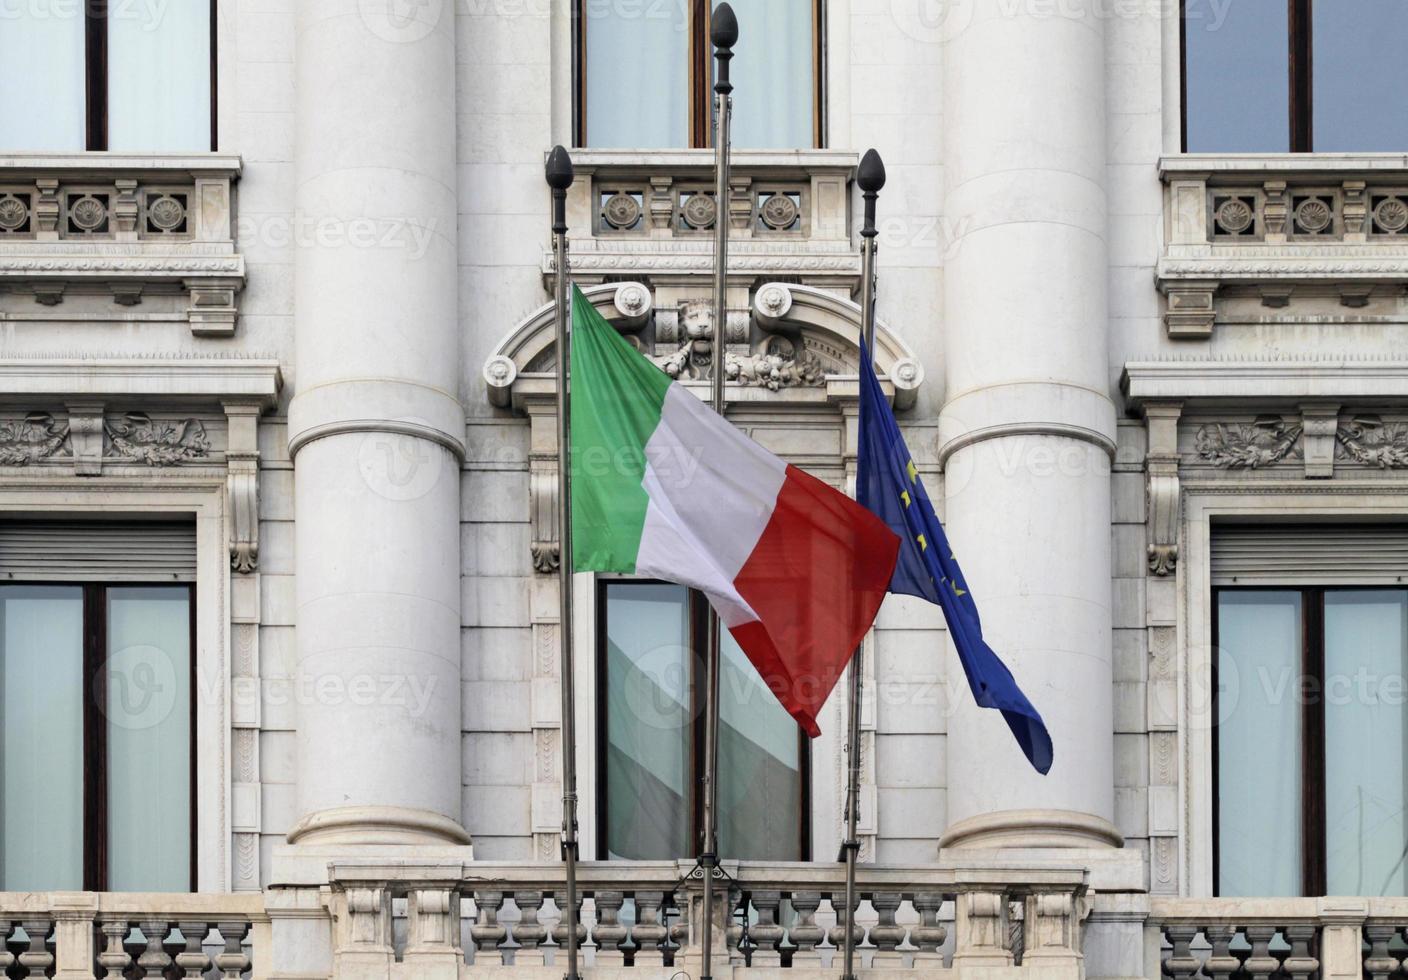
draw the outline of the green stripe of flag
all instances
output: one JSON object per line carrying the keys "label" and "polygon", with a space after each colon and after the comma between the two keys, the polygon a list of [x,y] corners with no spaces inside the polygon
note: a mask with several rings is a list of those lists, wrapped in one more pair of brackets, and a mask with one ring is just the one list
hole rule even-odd
{"label": "green stripe of flag", "polygon": [[613,329],[574,285],[570,344],[573,565],[576,571],[634,572],[649,498],[642,484],[646,466],[644,448],[659,423],[665,394],[671,382],[667,375],[635,350]]}

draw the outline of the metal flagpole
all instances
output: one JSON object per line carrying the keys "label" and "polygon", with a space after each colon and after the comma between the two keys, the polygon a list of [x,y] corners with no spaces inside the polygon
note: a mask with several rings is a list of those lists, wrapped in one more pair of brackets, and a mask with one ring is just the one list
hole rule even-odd
{"label": "metal flagpole", "polygon": [[[855,980],[854,964],[856,893],[856,866],[859,848],[857,830],[859,810],[860,740],[861,706],[863,683],[863,642],[854,652],[850,667],[847,746],[848,776],[846,799],[846,837],[842,845],[846,869],[845,896],[845,921],[842,980]],[[862,274],[861,293],[862,331],[866,347],[874,359],[875,319],[874,309],[876,278],[875,263],[877,230],[875,223],[877,200],[886,178],[883,162],[875,149],[869,149],[860,163],[857,180],[864,196],[864,222],[862,228]]]}
{"label": "metal flagpole", "polygon": [[556,271],[555,302],[556,379],[558,460],[558,518],[561,664],[562,829],[562,853],[565,864],[566,900],[562,911],[566,948],[566,980],[578,980],[578,894],[577,881],[578,835],[575,745],[575,709],[573,640],[572,517],[570,498],[570,419],[568,310],[570,305],[566,208],[566,194],[575,176],[569,153],[559,144],[549,153],[544,174],[553,196],[553,228]]}
{"label": "metal flagpole", "polygon": [[[715,151],[716,155],[714,325],[712,356],[712,409],[718,414],[724,413],[727,265],[728,259],[731,93],[729,67],[738,34],[737,20],[728,2],[722,2],[712,13],[711,40],[715,48]],[[717,866],[717,758],[719,711],[720,621],[712,607],[709,614],[706,683],[703,806],[703,839],[699,861],[703,875],[702,918],[702,955],[700,980],[712,980],[713,905],[714,873]]]}

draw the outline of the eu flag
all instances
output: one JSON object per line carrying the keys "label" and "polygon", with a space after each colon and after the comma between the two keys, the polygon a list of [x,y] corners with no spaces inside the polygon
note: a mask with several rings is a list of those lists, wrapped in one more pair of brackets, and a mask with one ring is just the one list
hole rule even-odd
{"label": "eu flag", "polygon": [[858,479],[858,501],[884,521],[901,539],[900,553],[888,591],[920,597],[940,606],[977,705],[999,710],[1031,764],[1045,775],[1053,762],[1053,745],[1041,716],[1020,689],[1008,668],[983,640],[978,611],[910,455],[872,365],[870,351],[861,343]]}

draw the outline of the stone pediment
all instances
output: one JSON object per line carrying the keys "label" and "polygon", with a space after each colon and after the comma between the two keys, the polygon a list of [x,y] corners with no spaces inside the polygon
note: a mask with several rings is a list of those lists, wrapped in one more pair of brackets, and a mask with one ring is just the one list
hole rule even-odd
{"label": "stone pediment", "polygon": [[[770,281],[753,292],[748,309],[729,309],[726,328],[727,399],[730,403],[797,404],[808,405],[853,403],[857,397],[861,308],[856,303],[821,288]],[[710,381],[709,349],[713,335],[713,312],[706,300],[687,300],[672,308],[656,308],[651,291],[643,282],[622,282],[585,287],[583,293],[629,342],[673,377],[706,396]],[[494,405],[524,410],[526,402],[553,398],[555,388],[554,304],[549,302],[524,319],[501,341],[483,368],[489,399]],[[911,405],[924,376],[922,366],[908,346],[883,323],[876,324],[876,363],[886,390],[899,409]]]}

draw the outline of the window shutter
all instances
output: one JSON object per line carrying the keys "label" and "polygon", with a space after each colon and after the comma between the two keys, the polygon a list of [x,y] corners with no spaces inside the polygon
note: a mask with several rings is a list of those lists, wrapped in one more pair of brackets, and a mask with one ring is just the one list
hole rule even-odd
{"label": "window shutter", "polygon": [[1212,585],[1273,586],[1399,585],[1408,582],[1408,526],[1393,524],[1374,525],[1213,525],[1210,558]]}
{"label": "window shutter", "polygon": [[0,521],[0,582],[194,582],[196,577],[196,539],[194,522],[65,520]]}

